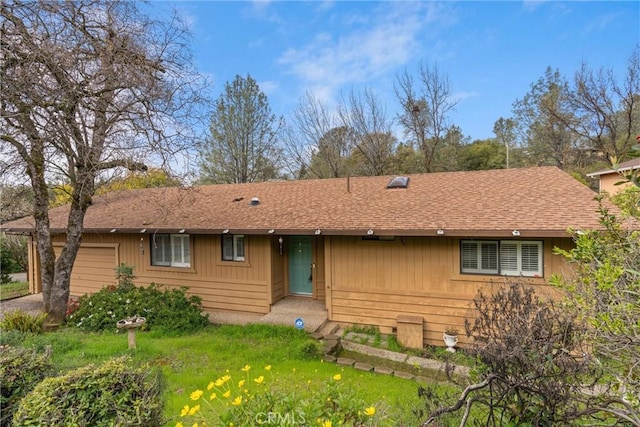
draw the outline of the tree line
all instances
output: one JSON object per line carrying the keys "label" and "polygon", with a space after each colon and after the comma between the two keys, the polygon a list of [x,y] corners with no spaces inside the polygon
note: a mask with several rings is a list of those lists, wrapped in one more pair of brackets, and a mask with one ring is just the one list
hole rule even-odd
{"label": "tree line", "polygon": [[579,176],[598,168],[612,166],[627,159],[640,131],[640,47],[636,47],[630,55],[625,73],[620,80],[611,69],[594,69],[584,62],[571,79],[550,66],[522,98],[514,100],[511,117],[496,119],[493,128],[494,137],[472,141],[451,118],[458,101],[454,98],[448,76],[436,65],[421,63],[414,75],[406,70],[395,79],[394,91],[399,113],[393,117],[377,93],[368,88],[342,95],[334,107],[309,92],[301,98],[288,119],[272,114],[267,98],[251,75],[236,76],[216,101],[212,116],[209,135],[200,149],[200,183],[239,183],[281,178],[304,179],[489,169],[553,165]]}

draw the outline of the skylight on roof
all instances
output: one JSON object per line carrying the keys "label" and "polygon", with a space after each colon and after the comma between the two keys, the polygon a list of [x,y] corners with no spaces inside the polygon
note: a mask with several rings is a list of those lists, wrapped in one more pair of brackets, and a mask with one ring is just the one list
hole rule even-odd
{"label": "skylight on roof", "polygon": [[403,176],[396,176],[391,179],[387,185],[388,190],[389,189],[398,188],[407,188],[408,186],[409,181],[409,177]]}

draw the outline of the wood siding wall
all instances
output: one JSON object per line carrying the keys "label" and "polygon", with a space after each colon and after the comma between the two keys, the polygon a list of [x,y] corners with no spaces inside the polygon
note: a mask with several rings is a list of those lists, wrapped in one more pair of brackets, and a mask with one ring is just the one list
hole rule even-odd
{"label": "wood siding wall", "polygon": [[284,247],[280,250],[280,244],[277,238],[273,238],[271,246],[271,273],[272,291],[270,304],[272,304],[284,298],[285,298],[285,278]]}
{"label": "wood siding wall", "polygon": [[[134,268],[137,285],[147,285],[153,282],[173,286],[188,286],[190,294],[199,295],[202,299],[205,310],[216,311],[239,311],[265,314],[269,312],[269,302],[273,297],[270,284],[273,277],[278,277],[278,271],[272,272],[272,245],[270,236],[245,236],[246,262],[222,261],[220,235],[191,235],[191,268],[162,267],[151,265],[150,242],[153,238],[151,234],[131,235],[120,234],[104,235],[87,233],[83,235],[81,252],[86,248],[100,244],[118,245],[118,261]],[[71,295],[78,295],[99,290],[101,286],[114,282],[100,284],[85,279],[95,274],[95,264],[81,261],[74,266],[71,288]],[[61,235],[58,242],[63,242]]]}
{"label": "wood siding wall", "polygon": [[[344,324],[361,324],[378,326],[383,333],[392,333],[397,326],[398,315],[412,315],[424,318],[423,331],[425,344],[442,345],[442,333],[447,326],[459,327],[462,331],[465,319],[474,317],[471,302],[479,289],[494,286],[504,282],[504,277],[460,274],[459,239],[447,237],[429,238],[405,237],[390,241],[366,241],[359,237],[327,237],[325,241],[325,248],[327,283],[327,306],[331,320]],[[553,246],[570,247],[570,239],[544,239],[544,267],[545,279],[552,274],[561,272],[565,264],[561,258],[552,254]],[[548,289],[544,279],[527,279],[532,283]]]}
{"label": "wood siding wall", "polygon": [[312,250],[312,261],[314,266],[313,273],[313,283],[314,289],[313,294],[313,298],[317,300],[324,301],[326,297],[326,282],[325,278],[326,274],[324,254],[324,246],[325,238],[322,236],[313,237]]}

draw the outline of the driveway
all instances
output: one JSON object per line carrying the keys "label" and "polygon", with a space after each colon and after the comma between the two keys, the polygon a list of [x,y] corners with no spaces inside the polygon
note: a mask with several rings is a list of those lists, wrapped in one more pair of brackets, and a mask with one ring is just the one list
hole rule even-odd
{"label": "driveway", "polygon": [[34,294],[12,299],[0,301],[0,320],[4,317],[4,313],[21,310],[31,314],[38,314],[43,312],[43,297],[41,293],[39,294]]}

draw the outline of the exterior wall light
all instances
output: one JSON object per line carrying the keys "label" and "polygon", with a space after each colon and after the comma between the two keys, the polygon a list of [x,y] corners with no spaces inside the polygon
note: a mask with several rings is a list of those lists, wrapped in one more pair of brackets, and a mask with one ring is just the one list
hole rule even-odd
{"label": "exterior wall light", "polygon": [[320,229],[316,229],[315,231],[315,235],[319,235],[321,234],[321,230]]}
{"label": "exterior wall light", "polygon": [[180,229],[178,232],[181,234],[185,233],[185,229]]}
{"label": "exterior wall light", "polygon": [[369,235],[373,235],[374,233],[375,232],[371,229],[369,229],[366,234]]}
{"label": "exterior wall light", "polygon": [[442,229],[439,229],[436,231],[437,235],[444,235],[445,233],[446,232]]}
{"label": "exterior wall light", "polygon": [[270,229],[269,231],[268,229],[268,234],[274,234],[275,230],[274,229]]}
{"label": "exterior wall light", "polygon": [[221,232],[224,234],[228,234],[229,233],[229,229],[226,229]]}
{"label": "exterior wall light", "polygon": [[110,230],[111,233],[115,233],[117,230],[118,229],[114,228]]}
{"label": "exterior wall light", "polygon": [[141,235],[142,234],[146,232],[146,228],[144,228],[140,230]]}
{"label": "exterior wall light", "polygon": [[512,233],[512,235],[517,237],[521,235],[520,231],[518,230],[513,230]]}

